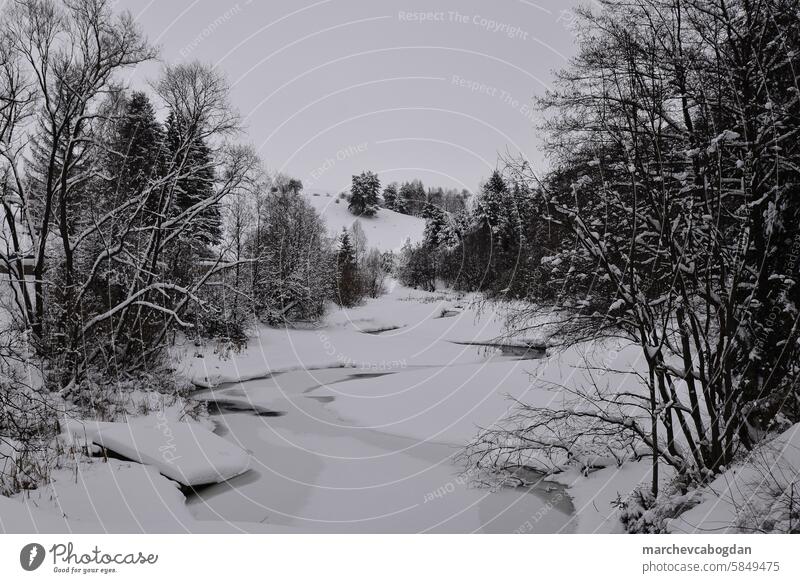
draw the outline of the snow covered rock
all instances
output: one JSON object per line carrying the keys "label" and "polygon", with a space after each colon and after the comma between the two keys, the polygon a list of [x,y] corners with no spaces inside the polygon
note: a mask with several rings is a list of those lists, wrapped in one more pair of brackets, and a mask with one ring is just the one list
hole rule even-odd
{"label": "snow covered rock", "polygon": [[186,486],[195,486],[225,481],[248,470],[250,463],[250,455],[242,449],[195,423],[172,421],[156,415],[132,420],[128,423],[104,423],[93,431],[92,442],[127,458],[156,467],[161,474]]}

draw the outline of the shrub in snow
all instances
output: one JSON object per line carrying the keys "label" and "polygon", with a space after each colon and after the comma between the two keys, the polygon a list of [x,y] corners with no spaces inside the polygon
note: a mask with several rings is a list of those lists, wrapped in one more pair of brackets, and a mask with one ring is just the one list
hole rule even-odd
{"label": "shrub in snow", "polygon": [[424,244],[412,245],[408,240],[402,248],[397,266],[396,275],[403,285],[428,291],[436,291],[436,261],[433,254]]}
{"label": "shrub in snow", "polygon": [[195,388],[189,381],[165,370],[150,372],[140,372],[111,379],[98,375],[89,376],[78,385],[63,393],[68,403],[74,407],[71,416],[79,416],[101,421],[114,421],[121,420],[128,416],[141,416],[167,408],[176,407],[180,416],[196,418],[203,415],[203,406],[187,398]]}
{"label": "shrub in snow", "polygon": [[697,490],[693,489],[686,491],[686,484],[677,478],[654,499],[650,487],[639,487],[626,496],[619,496],[614,505],[618,508],[621,521],[628,533],[668,533],[667,520],[674,518],[702,502],[702,496]]}
{"label": "shrub in snow", "polygon": [[30,489],[45,481],[54,465],[54,460],[57,455],[53,440],[56,434],[58,405],[56,397],[35,390],[17,381],[2,380],[0,384],[0,495],[9,495],[23,489]]}

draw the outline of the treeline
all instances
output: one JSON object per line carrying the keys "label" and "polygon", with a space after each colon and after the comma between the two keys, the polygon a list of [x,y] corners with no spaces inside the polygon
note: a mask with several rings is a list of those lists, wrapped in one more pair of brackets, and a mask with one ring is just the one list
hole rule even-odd
{"label": "treeline", "polygon": [[537,196],[526,183],[495,171],[475,195],[465,199],[463,205],[454,211],[431,201],[424,205],[421,215],[426,221],[423,241],[416,245],[407,244],[402,250],[399,277],[404,284],[431,290],[438,284],[462,291],[479,291],[489,296],[511,299],[540,299],[544,298],[547,279],[540,269],[541,260],[558,241],[544,222]]}
{"label": "treeline", "polygon": [[471,194],[468,190],[445,189],[441,187],[425,187],[421,180],[417,179],[401,183],[393,182],[385,186],[382,191],[380,181],[377,175],[369,170],[353,176],[351,190],[340,195],[349,201],[349,209],[357,216],[372,216],[381,207],[407,215],[425,217],[428,207],[433,206],[452,214],[460,213],[465,209]]}
{"label": "treeline", "polygon": [[467,201],[471,194],[468,190],[445,189],[441,187],[430,187],[426,188],[421,180],[416,179],[402,183],[392,182],[385,187],[382,193],[383,205],[387,209],[414,216],[424,216],[425,210],[430,204],[447,212],[458,213],[464,209]]}

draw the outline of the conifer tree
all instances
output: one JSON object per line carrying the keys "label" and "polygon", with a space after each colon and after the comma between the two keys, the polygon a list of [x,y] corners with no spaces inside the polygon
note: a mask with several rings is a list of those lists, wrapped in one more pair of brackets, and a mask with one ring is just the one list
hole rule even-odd
{"label": "conifer tree", "polygon": [[[183,212],[196,204],[214,196],[214,184],[215,174],[210,149],[201,137],[194,138],[187,147],[185,133],[188,129],[183,127],[179,116],[172,110],[167,119],[167,135],[166,140],[169,162],[177,171],[175,205],[176,214]],[[190,237],[204,245],[214,245],[220,241],[222,221],[219,206],[213,203],[206,208],[192,221],[192,227],[188,230]]]}
{"label": "conifer tree", "polygon": [[436,206],[429,204],[426,208],[426,221],[424,233],[424,245],[430,249],[435,250],[442,246],[449,247],[456,243],[456,237],[449,218],[448,214]]}
{"label": "conifer tree", "polygon": [[358,216],[372,216],[377,212],[378,206],[378,197],[380,190],[380,182],[376,174],[370,171],[366,171],[352,177],[351,198],[350,196],[349,208],[352,213]]}
{"label": "conifer tree", "polygon": [[398,187],[396,183],[391,183],[384,188],[383,194],[384,208],[391,210],[397,210],[398,196]]}
{"label": "conifer tree", "polygon": [[147,185],[163,168],[163,151],[164,139],[163,130],[156,118],[154,108],[144,92],[134,92],[124,105],[123,113],[113,132],[113,146],[106,162],[108,176],[111,180],[107,194],[108,202],[114,207],[137,193],[142,192]]}
{"label": "conifer tree", "polygon": [[355,250],[352,244],[349,233],[344,229],[339,239],[339,246],[336,256],[336,284],[337,289],[336,300],[341,306],[349,307],[355,305],[361,297],[360,280]]}

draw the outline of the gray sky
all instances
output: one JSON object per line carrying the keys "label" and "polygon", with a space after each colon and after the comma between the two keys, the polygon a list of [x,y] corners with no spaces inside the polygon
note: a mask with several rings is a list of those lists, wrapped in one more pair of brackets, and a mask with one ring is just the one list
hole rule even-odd
{"label": "gray sky", "polygon": [[[244,117],[249,141],[258,149],[270,171],[280,170],[302,179],[308,191],[339,191],[349,186],[351,175],[369,169],[378,172],[383,184],[418,177],[428,185],[474,189],[496,164],[498,152],[521,152],[540,166],[531,97],[547,89],[554,69],[561,67],[574,50],[568,10],[575,0],[500,0],[495,2],[468,0],[405,1],[331,0],[284,0],[224,2],[209,0],[121,0],[119,6],[132,12],[168,63],[198,59],[223,69],[233,88],[232,101]],[[158,66],[149,64],[134,73],[132,84],[156,77]]]}

